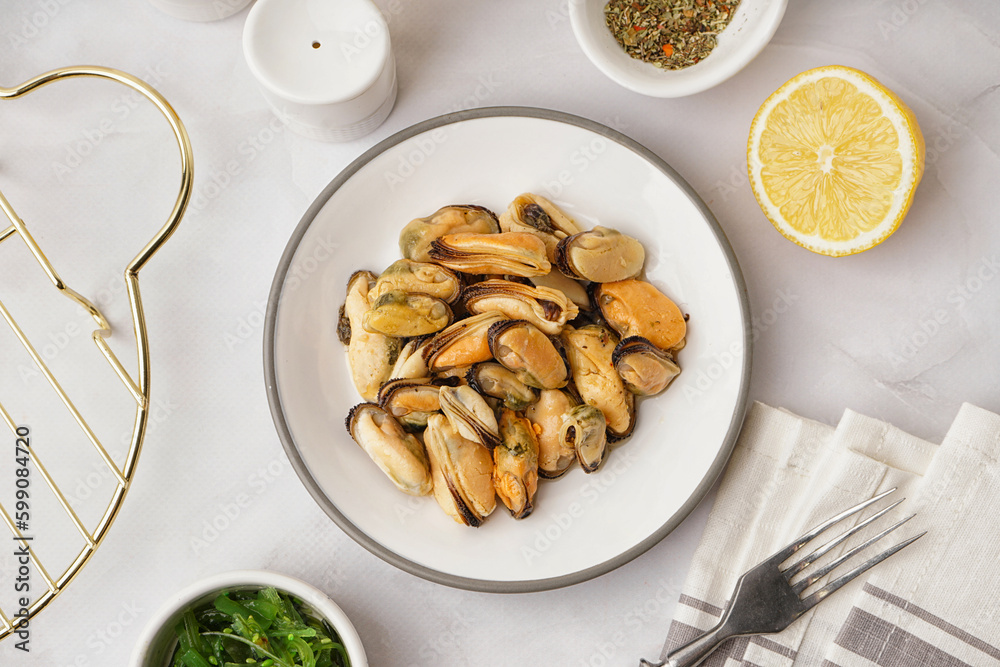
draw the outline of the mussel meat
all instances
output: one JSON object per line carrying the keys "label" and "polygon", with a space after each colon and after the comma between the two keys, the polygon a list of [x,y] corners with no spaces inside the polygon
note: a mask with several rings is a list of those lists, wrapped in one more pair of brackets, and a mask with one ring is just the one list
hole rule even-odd
{"label": "mussel meat", "polygon": [[577,403],[569,393],[558,389],[540,391],[539,401],[526,409],[524,414],[532,423],[537,438],[539,449],[538,461],[539,473],[544,478],[555,478],[565,473],[572,464],[576,454],[573,446],[568,446],[560,436],[562,425],[565,417]]}
{"label": "mussel meat", "polygon": [[378,278],[369,297],[372,302],[385,293],[392,290],[401,290],[408,293],[426,294],[451,304],[457,300],[461,292],[462,282],[456,273],[438,264],[401,259],[388,266]]}
{"label": "mussel meat", "polygon": [[493,451],[494,463],[493,481],[496,493],[515,519],[521,519],[527,517],[533,509],[533,499],[537,489],[539,445],[530,421],[516,412],[507,408],[502,408],[499,421],[500,443]]}
{"label": "mussel meat", "polygon": [[429,494],[432,489],[431,471],[424,447],[416,437],[404,431],[400,424],[385,410],[372,403],[363,403],[352,408],[346,420],[347,429],[351,436],[396,486],[407,494],[419,496]]}
{"label": "mussel meat", "polygon": [[649,396],[661,393],[680,372],[672,354],[655,346],[647,339],[637,336],[632,336],[621,340],[613,351],[612,360],[615,367],[626,386],[633,393],[640,396]]}
{"label": "mussel meat", "polygon": [[491,449],[499,444],[499,434],[497,421],[493,411],[482,396],[474,389],[467,385],[453,386],[441,386],[439,390],[440,395],[439,400],[441,410],[458,433],[465,437]]}
{"label": "mussel meat", "polygon": [[433,241],[428,252],[429,259],[461,273],[500,275],[511,275],[528,277],[547,274],[552,267],[547,258],[544,243],[540,238],[530,233],[518,232],[503,232],[496,234],[475,234],[471,233],[449,234]]}
{"label": "mussel meat", "polygon": [[471,367],[466,377],[468,384],[481,394],[501,400],[507,408],[517,411],[522,410],[533,403],[538,399],[538,392],[521,381],[514,372],[496,362],[483,362]]}
{"label": "mussel meat", "polygon": [[582,231],[577,224],[548,199],[531,193],[525,193],[515,198],[499,219],[500,229],[505,232],[531,232],[539,236],[545,244],[549,261],[554,259],[556,245],[562,239]]}
{"label": "mussel meat", "polygon": [[550,335],[557,335],[566,323],[578,315],[578,307],[561,292],[551,288],[534,286],[502,279],[489,279],[467,287],[462,300],[468,312],[477,313],[497,311],[512,319],[528,320],[544,333]]}
{"label": "mussel meat", "polygon": [[487,337],[490,326],[507,318],[500,312],[487,312],[460,320],[435,335],[423,348],[423,353],[428,369],[434,373],[461,366],[467,366],[492,359]]}
{"label": "mussel meat", "polygon": [[600,465],[607,451],[607,424],[603,413],[597,407],[587,404],[574,406],[565,416],[560,432],[560,438],[565,449],[572,449],[576,454],[577,459],[586,473],[594,472]]}
{"label": "mussel meat", "polygon": [[541,389],[553,389],[565,386],[569,380],[569,369],[566,359],[550,338],[527,320],[504,320],[491,325],[487,335],[488,345],[493,357],[501,364],[514,372],[521,381],[530,386]]}
{"label": "mussel meat", "polygon": [[348,359],[352,380],[361,397],[368,401],[375,400],[380,386],[388,379],[399,353],[401,346],[399,339],[379,333],[369,332],[363,325],[364,316],[370,309],[368,294],[376,279],[375,275],[368,271],[358,271],[351,276],[348,282],[346,298],[342,316],[349,321],[337,328],[343,329],[349,327],[350,333],[348,348]]}
{"label": "mussel meat", "polygon": [[457,522],[478,528],[495,507],[495,491],[492,478],[493,462],[489,450],[478,443],[462,437],[442,413],[430,416],[424,435],[424,440],[430,465],[434,497],[445,512]]}
{"label": "mussel meat", "polygon": [[594,299],[607,323],[623,337],[641,336],[663,350],[677,349],[683,345],[686,334],[686,323],[683,313],[673,301],[649,282],[638,280],[624,280],[594,286]]}
{"label": "mussel meat", "polygon": [[606,419],[609,439],[616,440],[624,438],[631,434],[635,424],[635,396],[626,389],[612,362],[613,351],[619,340],[612,330],[602,325],[587,325],[576,329],[568,326],[561,335],[573,375],[575,387],[583,401],[600,409]]}
{"label": "mussel meat", "polygon": [[399,247],[403,258],[421,262],[429,261],[428,249],[433,241],[448,234],[467,233],[487,234],[500,232],[499,225],[495,214],[483,207],[474,205],[452,205],[443,207],[430,216],[413,220],[404,227],[399,237]]}
{"label": "mussel meat", "polygon": [[575,234],[560,241],[557,247],[554,264],[568,277],[598,282],[610,282],[636,277],[641,272],[645,256],[644,248],[639,241],[616,230],[596,225],[593,229]]}

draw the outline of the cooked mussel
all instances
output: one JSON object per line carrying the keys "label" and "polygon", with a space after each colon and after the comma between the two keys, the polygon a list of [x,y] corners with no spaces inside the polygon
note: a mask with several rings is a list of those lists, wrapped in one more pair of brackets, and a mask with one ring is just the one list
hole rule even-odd
{"label": "cooked mussel", "polygon": [[596,225],[593,229],[575,234],[560,241],[557,246],[554,263],[558,269],[569,277],[597,282],[611,282],[636,277],[641,272],[645,255],[643,246],[639,241],[616,230]]}
{"label": "cooked mussel", "polygon": [[404,227],[399,237],[399,247],[403,258],[427,263],[430,259],[428,251],[433,241],[448,234],[467,233],[487,234],[500,232],[499,225],[495,214],[483,207],[474,205],[453,205],[443,207],[430,216],[413,220]]}
{"label": "cooked mussel", "polygon": [[378,278],[372,291],[369,295],[369,300],[374,301],[387,292],[397,290],[413,294],[426,294],[451,304],[457,300],[461,292],[462,282],[456,273],[438,264],[401,259],[388,266]]}
{"label": "cooked mussel", "polygon": [[387,412],[376,404],[362,403],[351,409],[346,420],[347,429],[351,436],[396,486],[405,493],[418,496],[430,493],[432,486],[431,472],[424,447],[416,437],[404,431],[401,425]]}
{"label": "cooked mussel", "polygon": [[511,275],[528,277],[546,274],[550,271],[551,265],[547,258],[544,243],[540,238],[530,233],[518,232],[503,232],[496,234],[477,234],[471,233],[449,234],[433,241],[427,254],[431,260],[462,273],[498,275]]}
{"label": "cooked mussel", "polygon": [[439,332],[422,348],[427,367],[433,373],[461,366],[467,366],[492,359],[487,337],[490,326],[507,318],[500,312],[488,312],[469,317],[459,321]]}
{"label": "cooked mussel", "polygon": [[586,288],[578,281],[565,275],[555,268],[545,275],[531,277],[530,281],[537,287],[545,287],[560,291],[581,310],[588,310],[592,307],[590,296]]}
{"label": "cooked mussel", "polygon": [[600,465],[607,451],[607,425],[606,420],[601,410],[594,406],[587,404],[574,406],[565,416],[560,432],[560,439],[565,449],[575,451],[577,459],[586,473],[594,472]]}
{"label": "cooked mussel", "polygon": [[608,436],[613,440],[624,438],[631,434],[635,424],[635,404],[634,395],[626,389],[612,362],[613,351],[619,340],[612,330],[602,325],[596,324],[577,328],[567,327],[561,336],[572,371],[576,389],[583,401],[600,409],[607,422]]}
{"label": "cooked mussel", "polygon": [[406,337],[421,336],[439,331],[449,325],[453,318],[451,308],[442,300],[425,294],[409,293],[399,290],[390,290],[377,298],[363,318],[363,325],[368,331],[396,337]]}
{"label": "cooked mussel", "polygon": [[452,426],[446,416],[440,414],[430,416],[424,435],[424,440],[430,465],[434,497],[445,512],[457,522],[475,527],[479,527],[495,507],[495,491],[492,478],[493,462],[489,450],[478,443],[462,437]]}
{"label": "cooked mussel", "polygon": [[378,404],[408,430],[416,430],[424,428],[430,415],[440,411],[439,391],[440,384],[427,377],[414,379],[406,378],[393,379],[383,384],[378,393]]}
{"label": "cooked mussel", "polygon": [[550,338],[527,320],[503,320],[492,325],[489,329],[487,336],[488,347],[493,357],[504,366],[514,372],[521,381],[530,386],[541,389],[553,389],[565,386],[569,380],[569,369],[565,358]]}
{"label": "cooked mussel", "polygon": [[555,478],[565,473],[571,466],[575,457],[575,450],[560,437],[561,430],[565,417],[578,402],[568,392],[558,389],[542,390],[538,401],[526,409],[524,414],[532,422],[539,448],[538,460],[539,474],[546,478]]}
{"label": "cooked mussel", "polygon": [[399,353],[401,345],[399,339],[379,333],[367,331],[363,325],[365,315],[370,309],[368,294],[377,277],[369,271],[358,271],[353,274],[348,281],[346,298],[343,310],[343,318],[347,318],[347,323],[339,326],[342,330],[349,327],[350,333],[348,348],[348,359],[352,380],[359,394],[367,401],[375,400],[380,386],[388,379]]}
{"label": "cooked mussel", "polygon": [[560,291],[545,287],[538,287],[508,280],[490,279],[471,285],[466,289],[462,299],[464,306],[469,312],[476,313],[498,311],[512,319],[528,320],[544,333],[550,335],[558,334],[566,322],[575,318],[579,308]]}
{"label": "cooked mussel", "polygon": [[612,360],[615,367],[626,386],[633,393],[640,396],[654,395],[663,391],[667,386],[680,372],[672,354],[655,346],[647,339],[637,336],[632,336],[621,340],[613,351]]}
{"label": "cooked mussel", "polygon": [[639,280],[624,280],[594,286],[594,299],[607,323],[623,337],[641,336],[663,350],[679,349],[683,345],[686,334],[686,323],[683,313],[673,301],[650,283]]}
{"label": "cooked mussel", "polygon": [[539,445],[530,421],[511,409],[502,408],[499,421],[500,443],[493,451],[494,465],[493,479],[496,493],[515,519],[521,519],[527,517],[533,509],[533,499],[537,489]]}
{"label": "cooked mussel", "polygon": [[499,444],[498,424],[493,411],[482,396],[474,389],[466,384],[459,386],[441,386],[439,390],[440,395],[439,400],[441,410],[459,434],[466,438],[477,442],[491,449]]}
{"label": "cooked mussel", "polygon": [[429,377],[430,373],[423,355],[423,348],[430,340],[431,336],[422,336],[408,339],[401,349],[390,373],[389,377],[396,379],[412,379]]}
{"label": "cooked mussel", "polygon": [[525,193],[515,198],[499,219],[500,229],[505,232],[531,232],[539,236],[545,244],[549,261],[553,260],[556,246],[560,240],[581,231],[580,227],[548,199],[531,193]]}
{"label": "cooked mussel", "polygon": [[537,400],[538,396],[537,390],[523,383],[513,371],[496,362],[483,362],[471,367],[466,377],[468,384],[480,394],[501,400],[506,407],[512,410],[522,410]]}

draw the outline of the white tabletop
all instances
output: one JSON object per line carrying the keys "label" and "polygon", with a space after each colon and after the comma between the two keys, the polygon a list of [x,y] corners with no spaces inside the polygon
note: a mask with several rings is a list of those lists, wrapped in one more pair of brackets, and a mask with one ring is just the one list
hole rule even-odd
{"label": "white tabletop", "polygon": [[[195,155],[195,198],[178,231],[143,272],[143,294],[151,339],[154,411],[135,483],[109,536],[80,575],[31,625],[31,653],[18,652],[10,638],[0,645],[0,663],[68,667],[125,665],[140,630],[170,593],[210,573],[243,568],[272,569],[303,578],[327,591],[353,619],[374,665],[630,665],[658,651],[711,502],[711,495],[677,530],[641,557],[593,581],[546,593],[497,595],[449,589],[397,570],[353,542],[317,507],[291,469],[269,417],[262,367],[263,312],[274,271],[289,235],[310,203],[339,171],[370,146],[413,123],[457,109],[517,104],[561,110],[608,124],[653,150],[685,177],[710,206],[735,250],[748,285],[755,333],[751,398],[831,423],[848,407],[938,441],[963,400],[1000,411],[1000,325],[999,128],[1000,6],[970,0],[943,2],[845,0],[835,3],[792,1],[772,44],[742,72],[708,92],[673,101],[646,98],[622,89],[598,72],[575,45],[565,0],[517,0],[495,3],[436,0],[378,2],[387,15],[398,67],[399,96],[393,113],[372,135],[340,145],[311,142],[285,130],[268,109],[241,55],[240,38],[246,12],[206,25],[175,20],[142,1],[7,0],[0,12],[0,84],[10,86],[50,69],[76,63],[117,67],[149,81],[173,104],[191,132]],[[0,187],[74,289],[105,305],[116,331],[130,330],[120,271],[166,218],[179,180],[175,146],[159,113],[110,82],[73,81],[0,105]],[[915,111],[928,145],[926,171],[909,215],[891,240],[858,256],[836,259],[817,256],[783,239],[764,218],[746,181],[745,152],[750,120],[767,95],[796,73],[827,63],[857,66],[895,91]],[[44,391],[9,332],[0,331],[0,401],[33,430],[36,448],[81,509],[111,489],[99,466],[61,467],[60,443],[47,439],[64,415]],[[13,309],[36,289],[52,298],[32,332],[52,366],[72,372],[71,359],[95,357],[88,320],[53,291],[22,248],[0,244],[0,298]],[[105,403],[123,398],[105,369],[78,401],[101,415],[96,425],[116,452],[125,429]],[[67,527],[35,524],[36,548],[58,561]],[[0,608],[12,607],[14,562],[5,549],[0,571]],[[6,507],[13,495],[13,448],[2,447],[0,498]],[[132,363],[127,334],[116,334],[115,348]]]}

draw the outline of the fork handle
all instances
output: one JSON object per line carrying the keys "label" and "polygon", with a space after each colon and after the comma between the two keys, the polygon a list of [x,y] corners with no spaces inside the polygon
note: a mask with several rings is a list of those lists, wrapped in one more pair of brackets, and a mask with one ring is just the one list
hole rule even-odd
{"label": "fork handle", "polygon": [[725,622],[720,622],[718,625],[686,644],[676,649],[666,656],[666,661],[662,667],[694,667],[704,660],[723,642],[735,635],[726,625]]}

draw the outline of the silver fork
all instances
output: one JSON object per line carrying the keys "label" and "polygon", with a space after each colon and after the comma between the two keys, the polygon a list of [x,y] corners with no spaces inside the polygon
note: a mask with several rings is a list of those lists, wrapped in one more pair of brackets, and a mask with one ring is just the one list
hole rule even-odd
{"label": "silver fork", "polygon": [[723,642],[734,636],[778,633],[798,618],[847,583],[926,534],[921,533],[886,550],[807,596],[801,597],[804,591],[845,562],[911,519],[914,515],[905,518],[810,574],[792,584],[793,578],[851,536],[883,516],[901,503],[902,499],[881,510],[788,567],[781,567],[793,554],[834,525],[876,503],[897,489],[893,488],[839,514],[818,525],[741,576],[719,623],[709,631],[665,656],[665,660],[654,664],[642,659],[639,667],[696,667]]}

